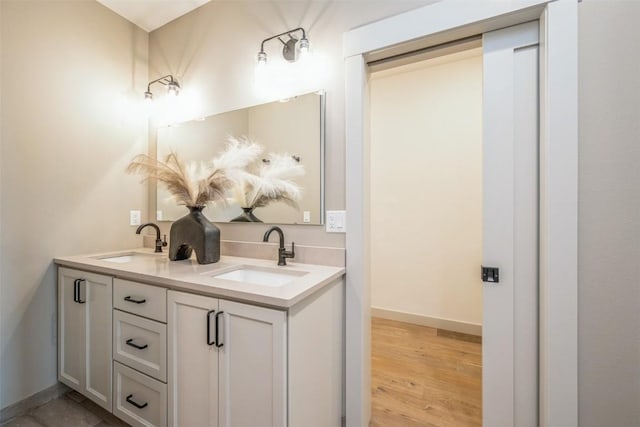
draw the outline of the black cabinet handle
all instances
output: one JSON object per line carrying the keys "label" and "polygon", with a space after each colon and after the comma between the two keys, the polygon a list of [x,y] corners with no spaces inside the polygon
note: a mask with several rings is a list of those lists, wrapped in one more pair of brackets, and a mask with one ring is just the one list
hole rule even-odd
{"label": "black cabinet handle", "polygon": [[77,297],[76,302],[82,304],[86,303],[86,299],[85,301],[81,300],[81,290],[80,285],[82,282],[86,282],[86,280],[84,279],[77,279],[77,286],[76,284],[77,290]]}
{"label": "black cabinet handle", "polygon": [[142,299],[138,300],[135,299],[130,296],[127,296],[123,298],[125,301],[130,302],[137,304],[141,304],[146,302],[146,299]]}
{"label": "black cabinet handle", "polygon": [[137,349],[142,350],[148,347],[147,343],[141,346],[133,342],[133,338],[126,340],[126,344]]}
{"label": "black cabinet handle", "polygon": [[207,332],[207,344],[210,345],[214,345],[215,343],[216,342],[211,340],[211,315],[215,313],[215,310],[211,310],[207,312],[206,320],[207,324],[206,326]]}
{"label": "black cabinet handle", "polygon": [[140,409],[142,409],[148,406],[148,403],[146,402],[142,404],[140,404],[136,402],[132,399],[133,397],[133,395],[131,394],[126,397],[126,401],[132,405]]}
{"label": "black cabinet handle", "polygon": [[216,314],[215,319],[215,333],[216,347],[221,348],[219,347],[223,347],[224,344],[219,336],[219,316],[225,313],[222,311],[220,311]]}
{"label": "black cabinet handle", "polygon": [[79,284],[78,286],[79,279],[75,279],[74,282],[74,286],[73,290],[74,292],[73,301],[77,303],[78,301],[78,290]]}

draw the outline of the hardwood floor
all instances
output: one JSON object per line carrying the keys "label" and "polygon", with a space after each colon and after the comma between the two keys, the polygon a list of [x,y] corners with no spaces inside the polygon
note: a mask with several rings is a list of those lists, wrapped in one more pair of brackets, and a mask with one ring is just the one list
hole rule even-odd
{"label": "hardwood floor", "polygon": [[372,408],[371,427],[462,427],[481,426],[482,422],[482,370],[481,347],[479,340],[472,337],[417,325],[372,317]]}

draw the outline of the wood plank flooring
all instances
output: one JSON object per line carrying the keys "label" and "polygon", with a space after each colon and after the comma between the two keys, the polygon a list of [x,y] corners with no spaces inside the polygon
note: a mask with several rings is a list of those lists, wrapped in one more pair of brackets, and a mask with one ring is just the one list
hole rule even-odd
{"label": "wood plank flooring", "polygon": [[481,345],[479,341],[463,334],[448,333],[433,328],[378,318],[372,318],[372,408],[371,427],[473,427],[482,425],[482,370]]}

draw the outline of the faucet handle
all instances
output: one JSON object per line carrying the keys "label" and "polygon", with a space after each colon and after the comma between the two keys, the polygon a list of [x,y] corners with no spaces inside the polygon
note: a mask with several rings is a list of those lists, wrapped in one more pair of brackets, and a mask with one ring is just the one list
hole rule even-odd
{"label": "faucet handle", "polygon": [[292,242],[291,249],[291,251],[289,251],[283,250],[283,254],[285,258],[294,258],[295,256],[295,242]]}
{"label": "faucet handle", "polygon": [[164,234],[163,238],[164,236],[164,238],[162,242],[162,246],[165,247],[168,245],[166,237],[166,234]]}

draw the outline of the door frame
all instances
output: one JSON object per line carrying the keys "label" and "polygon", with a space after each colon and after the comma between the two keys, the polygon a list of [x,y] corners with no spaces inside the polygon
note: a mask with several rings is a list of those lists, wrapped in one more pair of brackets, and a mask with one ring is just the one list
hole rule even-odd
{"label": "door frame", "polygon": [[345,81],[346,209],[348,213],[346,243],[346,420],[349,427],[368,427],[370,415],[370,262],[368,204],[368,78],[367,63],[534,20],[540,23],[540,211],[539,380],[539,418],[541,426],[559,426],[574,427],[578,426],[577,323],[578,280],[577,275],[578,110],[577,97],[578,62],[577,57],[577,0],[524,0],[503,2],[489,1],[459,2],[455,0],[445,0],[348,31],[344,35]]}

